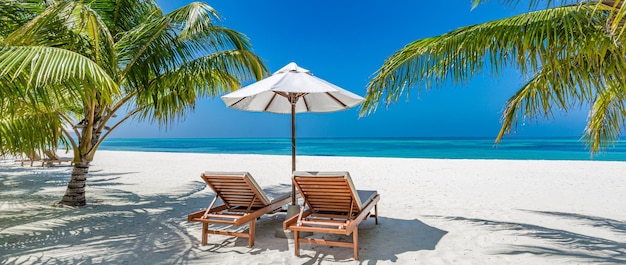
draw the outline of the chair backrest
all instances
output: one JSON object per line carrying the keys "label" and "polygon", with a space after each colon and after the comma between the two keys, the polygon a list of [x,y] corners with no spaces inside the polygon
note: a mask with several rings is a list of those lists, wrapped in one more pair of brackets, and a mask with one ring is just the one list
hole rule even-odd
{"label": "chair backrest", "polygon": [[37,153],[38,152],[34,150],[32,151],[27,154],[26,154],[29,160],[34,161],[38,161],[42,160],[41,156]]}
{"label": "chair backrest", "polygon": [[62,160],[61,159],[54,151],[48,149],[43,151],[46,156],[50,159],[58,160]]}
{"label": "chair backrest", "polygon": [[363,207],[362,202],[353,184],[350,176],[348,172],[317,172],[295,171],[293,174],[293,181],[295,185],[304,199],[306,204],[314,211],[319,211],[341,213],[358,213]]}
{"label": "chair backrest", "polygon": [[202,178],[207,184],[217,195],[225,203],[231,207],[237,206],[246,207],[264,207],[270,204],[270,201],[263,191],[248,172],[209,172],[207,171],[201,175]]}

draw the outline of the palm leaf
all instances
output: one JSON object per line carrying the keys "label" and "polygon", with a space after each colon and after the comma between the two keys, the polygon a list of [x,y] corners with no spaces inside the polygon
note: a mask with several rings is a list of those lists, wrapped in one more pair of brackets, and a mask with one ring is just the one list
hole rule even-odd
{"label": "palm leaf", "polygon": [[148,21],[152,21],[162,16],[162,12],[154,0],[100,0],[90,2],[89,6],[99,14],[99,16],[104,22],[110,30],[112,36],[113,36],[117,39],[119,33],[125,32],[133,29]]}
{"label": "palm leaf", "polygon": [[0,155],[13,154],[27,154],[34,151],[51,150],[56,150],[59,144],[63,144],[67,146],[67,141],[58,128],[61,128],[62,124],[57,114],[52,111],[48,111],[46,107],[36,109],[32,108],[30,104],[22,104],[17,108],[7,109],[5,102],[0,102],[0,110],[4,113],[11,113],[14,115],[3,115],[0,119]]}
{"label": "palm leaf", "polygon": [[36,16],[37,12],[41,12],[41,8],[46,6],[39,4],[25,3],[22,1],[2,1],[0,4],[0,41],[6,36],[17,28],[24,24],[31,19]]}
{"label": "palm leaf", "polygon": [[87,6],[80,3],[68,2],[63,2],[50,6],[42,13],[7,37],[4,43],[8,45],[26,45],[45,46],[61,48],[71,50],[89,58],[106,69],[112,75],[115,71],[109,67],[115,64],[115,56],[111,53],[113,45],[113,39],[104,23],[94,11]]}
{"label": "palm leaf", "polygon": [[[104,102],[110,101],[111,97],[119,91],[119,87],[99,65],[81,55],[67,50],[47,47],[27,46],[1,46],[0,51],[0,94],[8,97],[14,92],[11,88],[10,82],[20,82],[20,88],[31,90],[34,95],[47,95],[49,87],[58,85],[62,88],[72,83],[72,89],[64,90],[76,98],[80,98],[84,102],[95,100],[94,95],[98,94],[98,99]],[[36,98],[45,98],[40,96]]]}
{"label": "palm leaf", "polygon": [[[533,75],[543,65],[564,63],[554,68],[564,69],[570,66],[559,58],[573,58],[581,51],[590,51],[607,46],[598,45],[597,41],[609,41],[598,29],[602,24],[591,7],[566,6],[558,8],[533,12],[477,25],[462,28],[440,36],[419,40],[409,44],[388,58],[369,83],[366,101],[362,108],[362,115],[377,109],[379,101],[384,101],[387,105],[396,101],[404,92],[413,88],[429,89],[440,85],[449,80],[456,84],[466,82],[480,71],[488,70],[495,76],[504,68],[514,66],[519,68],[523,75]],[[595,63],[601,63],[601,59],[597,59]],[[590,64],[591,68],[598,66]],[[599,56],[592,56],[592,60]]]}
{"label": "palm leaf", "polygon": [[625,122],[624,117],[626,117],[626,96],[623,85],[618,83],[612,83],[608,88],[600,93],[591,108],[587,125],[583,137],[592,151],[604,150],[608,146],[620,138],[622,128],[624,128]]}
{"label": "palm leaf", "polygon": [[215,96],[240,88],[243,81],[250,81],[260,79],[267,74],[266,68],[260,63],[260,59],[254,54],[248,51],[235,50],[216,53],[202,57],[182,65],[178,68],[158,76],[150,86],[140,91],[135,102],[137,109],[141,110],[138,115],[140,120],[148,120],[152,122],[157,122],[162,125],[172,125],[174,121],[184,117],[187,112],[194,109],[198,97]]}

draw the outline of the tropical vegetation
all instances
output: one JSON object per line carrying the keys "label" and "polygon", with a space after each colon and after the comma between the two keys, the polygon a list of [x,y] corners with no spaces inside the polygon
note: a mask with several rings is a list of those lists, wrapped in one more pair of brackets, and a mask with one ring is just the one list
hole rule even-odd
{"label": "tropical vegetation", "polygon": [[[428,90],[449,82],[456,84],[467,82],[479,72],[488,72],[496,76],[508,69],[518,69],[527,80],[523,86],[516,91],[505,104],[502,116],[502,125],[496,139],[497,143],[524,119],[554,118],[556,113],[569,111],[575,108],[590,107],[588,121],[583,135],[592,153],[602,150],[619,138],[624,129],[626,113],[626,43],[624,37],[626,8],[622,5],[624,1],[531,1],[528,12],[515,16],[461,28],[444,34],[411,42],[386,59],[368,84],[366,100],[361,111],[362,116],[375,111],[381,102],[387,105],[397,101],[401,96],[413,89]],[[514,0],[500,0],[508,4],[520,4]],[[475,0],[475,6],[485,1]]]}
{"label": "tropical vegetation", "polygon": [[130,120],[153,122],[165,127],[173,125],[194,109],[196,100],[203,97],[212,97],[240,87],[241,83],[257,80],[267,75],[267,70],[258,56],[253,53],[246,35],[219,25],[220,15],[211,6],[201,2],[191,3],[167,14],[163,13],[154,0],[110,0],[76,1],[63,0],[29,1],[0,0],[0,155],[17,155],[57,148],[64,146],[72,150],[74,165],[66,191],[61,203],[66,205],[81,206],[86,204],[85,186],[90,165],[100,145],[119,125]]}

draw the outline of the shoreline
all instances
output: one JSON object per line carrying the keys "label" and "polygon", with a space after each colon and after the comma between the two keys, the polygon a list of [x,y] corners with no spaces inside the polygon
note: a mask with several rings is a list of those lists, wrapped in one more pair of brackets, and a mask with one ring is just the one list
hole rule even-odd
{"label": "shoreline", "polygon": [[249,171],[261,187],[290,184],[291,156],[114,151],[100,150],[96,155],[87,182],[88,207],[78,208],[49,206],[62,197],[72,167],[32,168],[0,162],[0,179],[4,186],[0,193],[0,208],[6,217],[0,217],[0,259],[4,263],[76,263],[80,260],[128,265],[139,259],[148,264],[188,263],[193,264],[221,263],[226,264],[260,263],[287,264],[313,263],[328,264],[390,263],[461,264],[618,264],[626,261],[623,244],[626,240],[626,213],[621,205],[626,199],[625,161],[449,159],[297,156],[298,170],[330,171],[349,171],[357,189],[377,189],[381,197],[379,208],[381,219],[378,227],[371,221],[364,221],[359,229],[360,261],[353,261],[351,249],[304,245],[299,258],[293,255],[293,240],[274,237],[274,230],[281,226],[284,214],[265,216],[258,221],[256,242],[254,248],[247,248],[246,240],[225,236],[209,235],[209,245],[199,246],[200,223],[186,223],[186,215],[208,205],[213,195],[199,176],[204,171]]}

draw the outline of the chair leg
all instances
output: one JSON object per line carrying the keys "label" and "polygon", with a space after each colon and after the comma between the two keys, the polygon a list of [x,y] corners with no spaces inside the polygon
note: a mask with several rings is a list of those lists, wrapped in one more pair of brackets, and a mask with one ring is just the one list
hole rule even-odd
{"label": "chair leg", "polygon": [[375,224],[379,225],[377,224],[379,224],[378,217],[378,208],[376,203],[374,207],[375,209]]}
{"label": "chair leg", "polygon": [[294,231],[294,252],[295,256],[299,256],[299,231]]}
{"label": "chair leg", "polygon": [[202,232],[201,245],[203,246],[207,244],[208,238],[208,223],[204,223],[203,221],[202,226]]}
{"label": "chair leg", "polygon": [[251,248],[254,246],[255,234],[255,221],[254,219],[250,221],[249,228],[249,242],[248,247]]}
{"label": "chair leg", "polygon": [[358,258],[358,229],[355,229],[353,233],[353,245],[354,259],[357,260]]}

